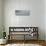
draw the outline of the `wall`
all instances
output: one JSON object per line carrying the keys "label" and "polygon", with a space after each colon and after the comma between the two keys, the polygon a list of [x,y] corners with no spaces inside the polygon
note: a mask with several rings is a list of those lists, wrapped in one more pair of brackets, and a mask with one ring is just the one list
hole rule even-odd
{"label": "wall", "polygon": [[35,24],[36,22],[35,26],[36,25],[36,23],[39,28],[39,36],[40,34],[39,38],[41,39],[45,39],[45,9],[43,8],[45,8],[44,4],[44,0],[34,0],[36,1],[32,0],[34,1],[33,4],[33,15],[35,15],[34,20],[36,21]]}
{"label": "wall", "polygon": [[[39,27],[39,39],[45,39],[45,21],[44,17],[45,19],[44,12],[44,1],[42,0],[4,0],[4,18],[5,22],[4,20],[5,32],[6,30],[8,36],[9,32],[9,27],[11,26],[15,27],[14,26],[16,27],[17,26],[34,26]],[[16,16],[15,11],[16,10],[29,10],[33,13],[31,14],[30,12],[30,16]],[[43,33],[43,31],[44,31],[44,32]]]}
{"label": "wall", "polygon": [[0,39],[2,36],[2,0],[0,0]]}
{"label": "wall", "polygon": [[45,41],[46,39],[46,0],[45,1]]}

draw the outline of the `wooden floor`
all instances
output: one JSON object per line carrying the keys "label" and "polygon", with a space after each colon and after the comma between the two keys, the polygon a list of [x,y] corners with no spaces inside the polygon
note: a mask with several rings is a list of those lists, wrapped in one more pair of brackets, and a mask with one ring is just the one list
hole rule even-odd
{"label": "wooden floor", "polygon": [[[4,45],[0,45],[1,46],[8,46],[9,43],[9,46],[11,45],[12,46],[13,44],[36,44],[44,46],[46,46],[46,42],[43,40],[8,40],[7,44]],[[23,45],[21,45],[21,46],[22,46]],[[31,46],[32,45],[30,45],[30,46]]]}

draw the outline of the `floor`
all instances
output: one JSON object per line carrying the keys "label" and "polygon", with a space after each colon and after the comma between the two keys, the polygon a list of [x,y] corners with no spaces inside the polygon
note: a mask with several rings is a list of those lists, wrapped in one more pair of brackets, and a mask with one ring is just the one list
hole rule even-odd
{"label": "floor", "polygon": [[0,45],[1,46],[41,46],[43,45],[33,44],[9,44],[5,45]]}
{"label": "floor", "polygon": [[46,42],[41,40],[35,41],[37,40],[32,40],[34,41],[31,40],[26,41],[28,40],[24,41],[20,40],[22,41],[18,41],[12,40],[13,41],[10,40],[7,44],[3,45],[0,45],[1,46],[46,46]]}

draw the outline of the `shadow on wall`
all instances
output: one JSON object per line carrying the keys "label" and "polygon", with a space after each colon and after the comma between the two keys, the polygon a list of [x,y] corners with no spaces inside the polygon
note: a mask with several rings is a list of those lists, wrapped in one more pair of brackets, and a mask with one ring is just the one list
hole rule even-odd
{"label": "shadow on wall", "polygon": [[0,39],[3,38],[3,34],[1,30],[0,31]]}

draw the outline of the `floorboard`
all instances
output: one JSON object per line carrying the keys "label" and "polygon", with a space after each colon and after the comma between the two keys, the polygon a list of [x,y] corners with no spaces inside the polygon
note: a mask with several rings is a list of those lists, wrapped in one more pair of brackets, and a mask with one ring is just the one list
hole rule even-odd
{"label": "floorboard", "polygon": [[0,45],[1,46],[14,46],[12,45],[17,46],[46,46],[46,42],[43,40],[8,40],[7,44],[3,45]]}

